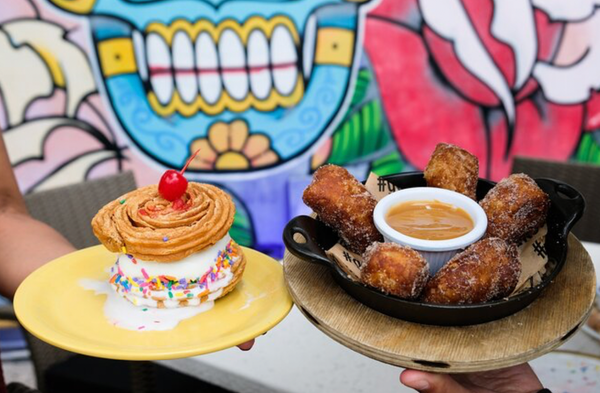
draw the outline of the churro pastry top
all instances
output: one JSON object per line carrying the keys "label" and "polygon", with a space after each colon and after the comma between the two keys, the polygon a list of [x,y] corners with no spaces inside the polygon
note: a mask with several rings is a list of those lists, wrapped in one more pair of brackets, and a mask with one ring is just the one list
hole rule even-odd
{"label": "churro pastry top", "polygon": [[183,197],[173,202],[164,199],[159,193],[157,185],[143,187],[124,195],[103,207],[92,220],[93,232],[109,251],[125,253],[146,261],[167,262],[177,261],[213,245],[227,234],[233,222],[235,207],[231,198],[228,194],[213,185],[190,182]]}

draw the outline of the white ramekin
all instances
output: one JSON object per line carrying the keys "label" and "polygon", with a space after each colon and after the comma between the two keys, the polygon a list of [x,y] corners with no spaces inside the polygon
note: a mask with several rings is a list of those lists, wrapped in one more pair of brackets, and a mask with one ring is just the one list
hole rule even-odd
{"label": "white ramekin", "polygon": [[[397,191],[385,197],[379,201],[374,210],[374,224],[382,234],[386,242],[392,242],[411,247],[421,253],[428,262],[431,274],[435,274],[442,266],[458,252],[481,238],[485,233],[487,226],[487,217],[484,211],[477,202],[459,193],[439,188],[429,187],[415,187]],[[400,203],[410,201],[421,201],[424,200],[435,200],[453,205],[463,209],[469,214],[473,221],[475,227],[465,235],[452,239],[444,240],[425,240],[407,236],[395,230],[386,222],[385,218],[389,210],[394,206]]]}

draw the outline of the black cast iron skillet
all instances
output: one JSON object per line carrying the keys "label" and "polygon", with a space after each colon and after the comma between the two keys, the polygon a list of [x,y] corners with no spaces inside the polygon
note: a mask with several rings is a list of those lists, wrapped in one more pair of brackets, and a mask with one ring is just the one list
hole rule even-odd
{"label": "black cast iron skillet", "polygon": [[[289,252],[301,259],[326,266],[330,269],[335,280],[345,291],[357,300],[373,309],[393,317],[408,321],[426,324],[448,326],[460,326],[484,323],[502,318],[517,312],[531,304],[557,275],[565,264],[568,248],[567,237],[572,227],[583,214],[585,203],[583,196],[571,186],[560,181],[542,178],[534,180],[550,196],[551,204],[547,220],[548,232],[545,245],[548,256],[550,269],[540,284],[518,295],[508,299],[502,299],[480,304],[464,305],[439,305],[401,299],[391,295],[387,295],[350,279],[338,266],[327,258],[325,251],[338,242],[338,237],[331,229],[315,219],[307,216],[298,216],[291,220],[284,229],[283,240]],[[401,188],[420,187],[427,186],[422,172],[412,172],[386,176],[386,180]],[[477,200],[482,199],[495,183],[480,178],[477,188]],[[293,237],[298,233],[304,236],[306,243],[297,243]]]}

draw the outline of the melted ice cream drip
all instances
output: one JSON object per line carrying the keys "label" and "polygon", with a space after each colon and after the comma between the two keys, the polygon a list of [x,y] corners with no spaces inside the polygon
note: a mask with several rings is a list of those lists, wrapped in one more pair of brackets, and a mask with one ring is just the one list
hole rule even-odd
{"label": "melted ice cream drip", "polygon": [[106,295],[107,297],[104,306],[104,314],[110,324],[123,329],[138,331],[161,331],[170,330],[176,327],[180,322],[212,309],[214,305],[214,299],[220,295],[221,290],[217,291],[212,298],[195,307],[184,307],[168,309],[169,308],[162,309],[136,306],[130,302],[124,299],[112,289],[110,284],[106,281],[86,279],[81,279],[79,285],[88,290],[93,290],[98,295]]}

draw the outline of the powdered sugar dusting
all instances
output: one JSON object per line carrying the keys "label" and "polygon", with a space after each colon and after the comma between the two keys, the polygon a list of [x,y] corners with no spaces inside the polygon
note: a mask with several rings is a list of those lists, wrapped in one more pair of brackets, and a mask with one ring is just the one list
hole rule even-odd
{"label": "powdered sugar dusting", "polygon": [[489,192],[480,203],[488,218],[488,227],[486,237],[499,237],[511,243],[517,243],[534,233],[545,224],[550,204],[549,196],[526,174],[514,174],[502,180],[493,188]]}
{"label": "powdered sugar dusting", "polygon": [[374,241],[382,241],[383,237],[376,228],[373,221],[373,211],[377,202],[364,186],[359,182],[344,168],[334,165],[326,165],[319,168],[314,174],[312,183],[304,190],[303,201],[317,213],[319,220],[332,228],[337,232],[344,244],[349,250],[361,254]]}
{"label": "powdered sugar dusting", "polygon": [[430,280],[424,291],[423,300],[427,302],[442,304],[467,304],[482,303],[510,295],[516,286],[520,276],[521,268],[517,247],[499,238],[487,238],[476,243],[454,257]]}
{"label": "powdered sugar dusting", "polygon": [[408,247],[399,245],[394,243],[373,243],[367,249],[363,257],[365,261],[362,270],[362,279],[364,283],[376,288],[385,293],[390,294],[407,299],[413,299],[418,297],[425,286],[429,277],[429,267],[427,262],[420,253]]}
{"label": "powdered sugar dusting", "polygon": [[443,143],[439,143],[436,147],[424,171],[424,176],[427,182],[428,186],[442,188],[460,193],[476,201],[476,193],[479,171],[479,165],[477,157],[455,145]]}

